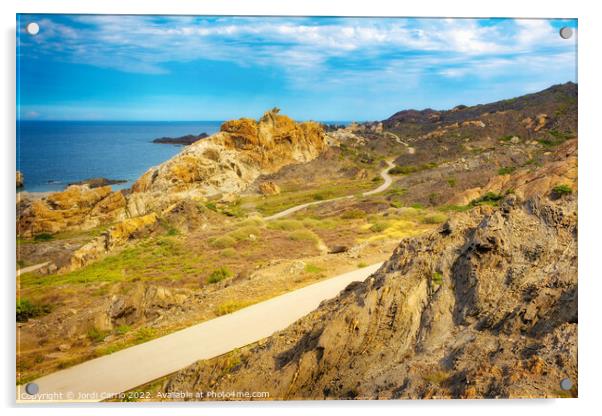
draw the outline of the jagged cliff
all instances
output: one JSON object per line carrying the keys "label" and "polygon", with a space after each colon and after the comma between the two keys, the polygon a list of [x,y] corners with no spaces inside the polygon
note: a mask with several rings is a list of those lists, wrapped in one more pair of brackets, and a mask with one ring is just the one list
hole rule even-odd
{"label": "jagged cliff", "polygon": [[109,186],[91,189],[85,185],[74,185],[62,192],[55,193],[36,201],[22,201],[18,207],[17,230],[19,235],[25,237],[43,233],[53,233],[75,229],[88,229],[104,224],[163,210],[184,199],[200,199],[218,194],[235,193],[245,190],[259,175],[272,173],[289,164],[308,162],[316,158],[327,147],[325,134],[321,126],[314,122],[297,123],[287,116],[279,114],[279,109],[272,109],[257,121],[246,118],[224,122],[217,134],[188,146],[178,155],[158,166],[150,169],[134,183],[130,192],[112,192]]}
{"label": "jagged cliff", "polygon": [[259,175],[272,173],[289,164],[309,162],[314,159],[327,148],[325,135],[321,126],[314,122],[297,123],[287,116],[279,114],[279,110],[275,109],[268,112],[258,121],[246,118],[228,121],[221,126],[221,131],[210,137],[192,144],[175,157],[157,167],[149,169],[133,186],[128,205],[129,211],[136,214],[145,213],[159,205],[163,205],[166,199],[176,200],[186,198],[196,198],[228,193],[236,193],[246,189]]}
{"label": "jagged cliff", "polygon": [[570,392],[560,391],[559,382],[566,377],[577,382],[577,235],[576,200],[574,194],[560,198],[537,196],[525,201],[510,194],[498,208],[484,206],[454,217],[436,232],[424,237],[403,240],[388,261],[366,281],[351,284],[336,298],[324,303],[315,311],[247,351],[198,363],[170,377],[164,386],[167,391],[268,391],[272,399],[337,399],[547,397],[576,395],[576,387]]}

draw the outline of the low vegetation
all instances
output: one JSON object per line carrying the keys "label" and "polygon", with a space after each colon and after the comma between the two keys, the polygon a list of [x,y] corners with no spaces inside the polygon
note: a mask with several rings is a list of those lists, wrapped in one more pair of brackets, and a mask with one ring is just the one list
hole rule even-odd
{"label": "low vegetation", "polygon": [[551,192],[553,196],[557,197],[562,197],[562,196],[571,194],[573,192],[571,187],[565,184],[560,184],[554,187],[553,187]]}
{"label": "low vegetation", "polygon": [[503,199],[503,195],[492,192],[487,192],[487,193],[480,197],[471,201],[470,205],[472,206],[487,205],[493,206],[497,206],[502,199]]}
{"label": "low vegetation", "polygon": [[425,170],[436,168],[438,164],[434,162],[430,162],[424,164],[418,165],[414,165],[396,166],[390,169],[389,169],[388,173],[394,175],[405,175]]}
{"label": "low vegetation", "polygon": [[304,269],[306,273],[317,274],[322,272],[323,270],[323,269],[314,264],[310,263],[307,263]]}
{"label": "low vegetation", "polygon": [[512,166],[508,166],[506,167],[502,167],[498,169],[498,175],[507,175],[513,173],[516,169],[517,168]]}
{"label": "low vegetation", "polygon": [[432,213],[434,214],[429,214],[424,217],[422,221],[423,223],[428,224],[437,224],[445,222],[447,220],[447,216],[443,214],[437,213]]}
{"label": "low vegetation", "polygon": [[549,136],[547,138],[539,139],[538,142],[545,147],[549,148],[557,146],[563,143],[570,138],[575,136],[573,133],[567,132],[560,132],[556,130],[551,130],[548,132]]}
{"label": "low vegetation", "polygon": [[282,219],[278,220],[272,221],[267,226],[269,229],[289,231],[296,230],[303,228],[304,224],[300,221],[291,219]]}
{"label": "low vegetation", "polygon": [[211,284],[219,282],[231,276],[232,276],[232,272],[227,268],[225,267],[221,267],[217,269],[211,272],[211,273],[207,279],[207,283]]}
{"label": "low vegetation", "polygon": [[310,230],[304,229],[301,229],[293,231],[289,234],[289,239],[296,241],[312,241],[316,242],[320,239],[319,238],[315,233]]}
{"label": "low vegetation", "polygon": [[109,334],[109,332],[107,331],[102,331],[96,328],[97,327],[92,327],[88,330],[87,334],[87,338],[92,342],[95,343],[99,343],[103,341]]}
{"label": "low vegetation", "polygon": [[325,185],[320,186],[314,185],[310,187],[302,189],[286,189],[284,186],[282,192],[278,195],[274,195],[267,198],[263,196],[249,196],[241,198],[241,206],[248,210],[256,210],[264,216],[272,215],[297,205],[352,195],[373,189],[375,186],[371,180],[342,180]]}
{"label": "low vegetation", "polygon": [[17,299],[16,304],[16,322],[26,322],[28,319],[38,317],[47,314],[51,312],[51,308],[49,305],[43,304],[42,305],[33,303],[27,299]]}
{"label": "low vegetation", "polygon": [[214,313],[218,316],[220,316],[232,313],[249,305],[243,302],[232,301],[227,301],[222,303],[215,308]]}
{"label": "low vegetation", "polygon": [[41,233],[34,236],[34,241],[43,242],[50,241],[54,239],[54,237],[52,234],[48,233]]}

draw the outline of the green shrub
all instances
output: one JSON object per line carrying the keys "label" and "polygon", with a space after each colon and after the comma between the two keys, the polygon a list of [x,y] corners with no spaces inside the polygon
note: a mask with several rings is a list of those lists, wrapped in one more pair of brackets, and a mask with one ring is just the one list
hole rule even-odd
{"label": "green shrub", "polygon": [[97,327],[91,327],[87,332],[87,336],[89,340],[95,343],[97,343],[102,342],[107,335],[108,335],[108,331],[102,331],[96,328]]}
{"label": "green shrub", "polygon": [[457,183],[457,180],[454,178],[449,178],[448,177],[447,182],[450,187],[455,187]]}
{"label": "green shrub", "polygon": [[498,194],[493,192],[487,192],[486,194],[472,201],[471,201],[470,205],[472,206],[485,205],[498,205],[499,201],[503,199],[503,195]]}
{"label": "green shrub", "polygon": [[175,228],[172,227],[168,229],[166,235],[169,236],[175,236],[179,235],[179,231]]}
{"label": "green shrub", "polygon": [[556,197],[561,197],[565,195],[571,194],[573,192],[569,185],[564,184],[560,184],[552,188],[552,194]]}
{"label": "green shrub", "polygon": [[245,216],[245,210],[243,210],[240,204],[240,202],[237,202],[221,209],[221,212],[225,215],[232,217],[241,218]]}
{"label": "green shrub", "polygon": [[370,228],[370,231],[375,232],[381,232],[390,227],[390,225],[389,223],[384,221],[374,223]]}
{"label": "green shrub", "polygon": [[299,229],[303,228],[303,223],[297,220],[287,219],[278,220],[274,221],[268,223],[268,228],[277,230],[281,230],[290,231]]}
{"label": "green shrub", "polygon": [[219,237],[210,240],[210,243],[213,247],[221,249],[231,247],[235,245],[236,244],[236,240],[232,237],[228,235],[223,236]]}
{"label": "green shrub", "polygon": [[307,263],[305,267],[305,272],[315,274],[319,273],[323,271],[324,270],[314,264],[310,263]]}
{"label": "green shrub", "polygon": [[303,226],[319,229],[336,229],[340,223],[336,219],[330,218],[320,219],[307,217],[303,219]]}
{"label": "green shrub", "polygon": [[16,322],[26,322],[28,319],[44,315],[51,311],[51,307],[48,305],[37,305],[33,303],[26,299],[18,299],[16,302]]}
{"label": "green shrub", "polygon": [[207,279],[207,283],[211,284],[219,282],[231,276],[232,272],[225,267],[224,268],[223,266],[211,272],[211,273]]}
{"label": "green shrub", "polygon": [[232,313],[246,306],[244,303],[233,301],[227,301],[215,307],[214,313],[218,316],[220,316]]}
{"label": "green shrub", "polygon": [[240,226],[253,226],[262,227],[265,223],[265,222],[262,217],[256,216],[252,216],[240,222]]}
{"label": "green shrub", "polygon": [[127,333],[131,330],[131,326],[127,325],[124,324],[119,326],[115,329],[115,333],[119,335],[123,335]]}
{"label": "green shrub", "polygon": [[439,165],[435,162],[431,162],[416,166],[414,165],[396,166],[388,170],[389,174],[396,175],[404,175],[434,168]]}
{"label": "green shrub", "polygon": [[238,253],[235,249],[231,248],[226,248],[222,250],[221,250],[220,254],[223,256],[228,258],[235,257],[239,254]]}
{"label": "green shrub", "polygon": [[317,241],[318,239],[317,235],[312,232],[312,231],[305,229],[299,229],[301,230],[296,230],[292,232],[289,236],[290,239],[296,241]]}
{"label": "green shrub", "polygon": [[142,327],[136,331],[135,338],[136,343],[142,343],[150,340],[155,337],[156,333],[156,330],[152,328],[148,327]]}
{"label": "green shrub", "polygon": [[361,262],[357,264],[357,267],[360,268],[364,268],[368,266],[368,264],[364,262]]}
{"label": "green shrub", "polygon": [[430,214],[426,216],[422,219],[422,222],[426,224],[438,224],[446,221],[447,220],[447,216],[443,214],[439,214],[435,213],[434,214]]}
{"label": "green shrub", "polygon": [[467,205],[443,205],[438,208],[440,211],[447,212],[464,212],[468,211],[474,207],[469,204]]}
{"label": "green shrub", "polygon": [[443,280],[443,276],[442,274],[438,272],[434,272],[432,278],[432,280],[435,284],[440,285],[442,284]]}
{"label": "green shrub", "polygon": [[258,226],[247,225],[249,226],[244,226],[236,230],[229,232],[227,235],[237,241],[241,241],[249,239],[250,236],[253,235],[256,237],[260,235],[261,231]]}
{"label": "green shrub", "polygon": [[505,175],[513,173],[516,169],[516,167],[509,166],[507,167],[502,167],[498,169],[498,175]]}
{"label": "green shrub", "polygon": [[342,219],[358,219],[365,218],[367,214],[366,213],[366,212],[358,208],[356,208],[345,211],[341,216]]}
{"label": "green shrub", "polygon": [[417,171],[417,168],[414,166],[396,166],[390,169],[389,169],[388,173],[392,175],[400,175],[412,173]]}
{"label": "green shrub", "polygon": [[568,139],[575,135],[569,132],[564,133],[556,130],[551,130],[548,132],[550,136],[548,138],[540,139],[537,141],[545,147],[554,147],[559,145],[563,143]]}
{"label": "green shrub", "polygon": [[53,240],[54,238],[54,236],[52,234],[48,233],[41,233],[34,236],[34,241],[44,242]]}

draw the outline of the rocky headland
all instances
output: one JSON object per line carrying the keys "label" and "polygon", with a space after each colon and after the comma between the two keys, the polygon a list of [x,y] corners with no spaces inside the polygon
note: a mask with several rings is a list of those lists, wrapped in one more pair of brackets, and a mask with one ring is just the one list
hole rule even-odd
{"label": "rocky headland", "polygon": [[203,132],[202,134],[196,135],[189,134],[184,136],[176,137],[164,137],[158,138],[153,140],[153,143],[161,144],[184,145],[190,145],[202,139],[209,137],[209,135]]}
{"label": "rocky headland", "polygon": [[127,180],[115,179],[109,179],[100,177],[98,178],[91,178],[76,182],[70,183],[69,182],[68,186],[77,185],[87,185],[91,188],[95,188],[119,184],[127,183]]}

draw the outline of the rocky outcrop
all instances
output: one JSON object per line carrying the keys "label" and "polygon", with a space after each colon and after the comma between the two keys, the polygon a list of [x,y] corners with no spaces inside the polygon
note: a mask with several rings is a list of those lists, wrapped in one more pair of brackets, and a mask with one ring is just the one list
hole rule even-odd
{"label": "rocky outcrop", "polygon": [[554,201],[537,197],[524,201],[512,194],[503,201],[500,208],[478,207],[468,213],[458,215],[430,235],[403,240],[388,261],[366,281],[350,284],[337,298],[323,303],[312,313],[245,352],[238,353],[233,367],[231,355],[197,363],[169,378],[164,387],[166,391],[255,391],[259,388],[270,393],[270,399],[347,399],[557,397],[575,396],[578,390],[561,391],[559,382],[567,377],[577,386],[577,234],[576,197],[570,196]]}
{"label": "rocky outcrop", "polygon": [[134,286],[130,293],[124,294],[114,295],[104,313],[110,322],[115,325],[126,324],[133,324],[151,319],[157,318],[162,311],[166,311],[185,304],[191,293],[185,289],[171,289],[160,286],[150,286],[139,283]]}
{"label": "rocky outcrop", "polygon": [[153,212],[159,212],[184,200],[196,201],[220,194],[236,194],[245,189],[262,174],[274,173],[286,165],[311,161],[321,154],[327,147],[325,134],[320,124],[313,122],[297,123],[275,109],[267,113],[258,121],[244,118],[225,122],[217,134],[191,144],[175,157],[156,167],[150,169],[136,181],[129,192],[112,192],[109,186],[94,187],[100,179],[84,185],[71,185],[66,190],[35,201],[29,201],[27,206],[19,205],[17,230],[19,235],[26,237],[42,233],[55,233],[66,230],[84,230],[109,222],[119,221],[129,217],[137,217]]}
{"label": "rocky outcrop", "polygon": [[117,247],[122,246],[130,239],[141,232],[156,224],[158,220],[157,214],[152,213],[144,216],[127,219],[111,227],[100,236],[94,239],[75,251],[66,265],[59,269],[60,273],[70,272],[81,268],[105,255]]}
{"label": "rocky outcrop", "polygon": [[578,167],[577,162],[577,139],[566,141],[556,152],[556,159],[539,168],[525,167],[511,174],[492,176],[485,186],[468,189],[453,196],[447,203],[453,205],[465,205],[477,198],[489,192],[500,194],[512,192],[522,198],[529,198],[535,195],[548,195],[555,186],[563,184],[576,190],[577,186]]}
{"label": "rocky outcrop", "polygon": [[42,233],[55,233],[72,229],[87,230],[103,224],[121,220],[126,218],[126,200],[122,192],[112,192],[110,186],[101,187],[92,189],[86,185],[74,185],[69,187],[64,191],[51,194],[48,197],[28,202],[28,205],[19,209],[19,216],[17,222],[17,232],[19,236],[27,237]]}
{"label": "rocky outcrop", "polygon": [[24,186],[24,178],[23,174],[19,171],[16,171],[16,188],[20,188]]}
{"label": "rocky outcrop", "polygon": [[100,177],[98,178],[92,178],[83,180],[78,182],[70,183],[69,186],[74,185],[88,185],[91,189],[101,187],[108,186],[116,184],[122,184],[127,182],[127,180],[115,179],[109,179]]}
{"label": "rocky outcrop", "polygon": [[153,143],[162,144],[186,145],[192,144],[202,139],[209,137],[206,133],[202,133],[199,135],[187,135],[179,137],[164,137],[158,138],[153,140]]}
{"label": "rocky outcrop", "polygon": [[286,165],[311,161],[327,148],[325,134],[320,124],[313,122],[298,123],[274,110],[266,113],[259,121],[246,118],[224,122],[219,133],[189,146],[178,155],[157,167],[151,168],[133,185],[128,207],[131,212],[140,214],[163,207],[183,198],[201,198],[227,193],[237,193],[246,189],[258,176],[275,172]]}
{"label": "rocky outcrop", "polygon": [[265,196],[273,195],[277,195],[281,192],[280,188],[277,184],[272,181],[267,181],[260,184],[259,185],[259,190],[262,195],[267,195]]}

